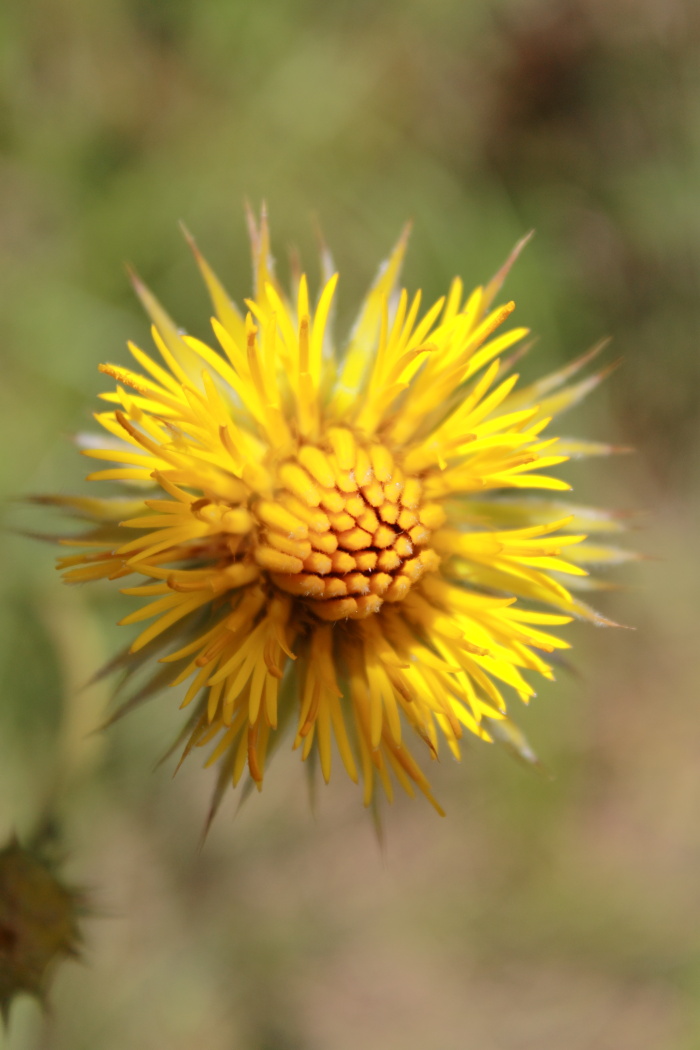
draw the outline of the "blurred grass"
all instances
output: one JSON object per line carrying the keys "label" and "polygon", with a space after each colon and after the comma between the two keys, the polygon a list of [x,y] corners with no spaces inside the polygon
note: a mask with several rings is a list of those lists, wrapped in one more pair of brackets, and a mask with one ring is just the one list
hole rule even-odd
{"label": "blurred grass", "polygon": [[437,298],[454,272],[475,283],[489,277],[526,229],[538,230],[508,284],[521,320],[541,336],[524,372],[537,374],[611,333],[625,364],[570,428],[639,447],[636,458],[570,469],[578,498],[652,510],[651,525],[632,542],[664,559],[625,574],[631,589],[606,596],[605,610],[637,632],[574,631],[579,675],[543,690],[521,720],[555,779],[538,779],[493,750],[472,744],[461,764],[436,771],[447,820],[403,799],[387,814],[387,855],[379,853],[353,787],[337,782],[322,795],[318,821],[310,819],[297,758],[280,753],[264,792],[237,815],[230,798],[202,853],[196,848],[211,781],[192,763],[171,783],[169,765],[150,773],[173,731],[174,701],[167,695],[100,737],[85,735],[103,716],[108,693],[78,688],[121,641],[114,600],[105,592],[62,589],[54,579],[51,548],[6,535],[0,618],[0,826],[27,831],[58,786],[72,880],[91,886],[97,914],[86,926],[86,964],[59,971],[49,1019],[22,1002],[5,1043],[14,1050],[207,1047],[250,1050],[577,1049],[692,1050],[700,1043],[698,677],[694,640],[697,598],[698,180],[700,173],[700,12],[692,1],[506,0],[242,4],[240,0],[9,0],[0,9],[0,312],[2,350],[0,487],[6,495],[82,488],[83,468],[66,437],[91,420],[100,360],[126,361],[125,339],[149,340],[122,266],[132,262],[182,324],[200,336],[207,331],[205,297],[176,224],[183,219],[239,301],[250,287],[242,202],[268,200],[281,269],[290,243],[299,245],[314,275],[314,221],[319,219],[342,272],[340,328],[407,217],[415,221],[406,281]]}

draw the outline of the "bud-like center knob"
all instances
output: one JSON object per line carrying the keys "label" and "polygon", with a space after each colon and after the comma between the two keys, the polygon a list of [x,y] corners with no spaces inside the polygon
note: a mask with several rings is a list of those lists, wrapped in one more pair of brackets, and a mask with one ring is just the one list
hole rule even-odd
{"label": "bud-like center knob", "polygon": [[440,560],[429,544],[431,531],[443,524],[444,514],[439,504],[423,503],[421,479],[405,475],[385,445],[361,445],[346,428],[330,429],[327,448],[306,444],[278,467],[275,498],[261,500],[252,508],[258,523],[255,559],[278,589],[305,600],[308,609],[321,620],[361,619],[379,610],[384,601],[400,602],[423,573],[437,569]]}

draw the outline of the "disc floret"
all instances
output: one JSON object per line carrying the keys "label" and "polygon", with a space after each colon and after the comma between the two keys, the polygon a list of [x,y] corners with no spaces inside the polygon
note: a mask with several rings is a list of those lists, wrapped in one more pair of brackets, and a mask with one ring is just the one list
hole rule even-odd
{"label": "disc floret", "polygon": [[385,602],[399,603],[424,573],[437,570],[440,558],[429,546],[431,531],[443,523],[446,515],[438,503],[424,502],[420,478],[407,476],[384,443],[366,445],[345,428],[330,428],[327,447],[302,443],[296,455],[279,464],[274,501],[262,500],[252,508],[259,523],[254,553],[256,563],[268,572],[271,584],[298,599],[310,615],[326,622],[363,618],[379,612]]}

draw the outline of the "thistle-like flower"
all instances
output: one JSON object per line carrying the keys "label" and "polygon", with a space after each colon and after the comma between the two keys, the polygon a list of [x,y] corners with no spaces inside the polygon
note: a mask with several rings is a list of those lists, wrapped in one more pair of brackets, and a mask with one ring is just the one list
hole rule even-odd
{"label": "thistle-like flower", "polygon": [[416,785],[439,810],[414,749],[436,758],[444,746],[458,759],[464,730],[484,739],[518,737],[506,714],[506,693],[527,702],[534,693],[528,674],[553,678],[548,655],[569,646],[549,630],[577,616],[604,623],[562,581],[587,578],[586,562],[616,560],[616,551],[585,542],[585,532],[615,531],[620,525],[611,513],[566,505],[559,496],[571,486],[548,472],[574,455],[602,454],[609,446],[547,436],[549,419],[586,395],[603,373],[566,385],[595,352],[520,390],[512,367],[527,329],[500,330],[515,304],[493,305],[517,250],[492,281],[465,297],[461,280],[455,278],[446,296],[422,312],[420,292],[411,297],[397,285],[407,239],[406,231],[375,279],[345,345],[334,342],[331,322],[337,280],[327,250],[322,251],[323,286],[312,304],[305,274],[295,274],[288,297],[275,278],[265,214],[258,225],[251,219],[255,293],[240,313],[192,241],[192,247],[213,304],[215,348],[181,332],[151,293],[135,278],[135,287],[153,323],[152,334],[161,362],[130,344],[139,372],[107,363],[100,370],[116,381],[116,390],[101,395],[110,407],[95,416],[109,437],[86,440],[85,455],[116,464],[89,475],[90,480],[121,486],[120,497],[51,499],[94,525],[86,535],[62,541],[84,549],[59,561],[68,582],[135,577],[122,592],[147,601],[120,621],[128,625],[151,620],[125,655],[127,677],[146,666],[152,673],[128,706],[168,684],[185,688],[181,706],[194,708],[184,732],[185,750],[211,745],[206,764],[220,764],[216,797],[245,773],[261,788],[268,756],[287,728],[303,760],[316,756],[326,782],[338,758],[370,804],[377,780],[391,799],[393,781],[412,794]]}
{"label": "thistle-like flower", "polygon": [[7,1025],[12,1001],[22,993],[32,995],[45,1004],[47,988],[52,969],[63,957],[77,957],[80,941],[78,918],[83,906],[82,895],[60,883],[52,865],[43,857],[41,848],[24,848],[14,837],[0,852],[0,1013]]}

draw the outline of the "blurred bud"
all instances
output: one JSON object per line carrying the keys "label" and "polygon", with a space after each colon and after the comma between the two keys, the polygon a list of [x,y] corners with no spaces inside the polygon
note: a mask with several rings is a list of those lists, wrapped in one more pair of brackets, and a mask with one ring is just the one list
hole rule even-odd
{"label": "blurred bud", "polygon": [[64,956],[78,956],[79,935],[77,921],[81,903],[80,894],[62,884],[55,875],[52,864],[45,860],[40,848],[25,848],[14,837],[0,852],[0,1011],[7,1024],[12,999],[22,992],[36,997],[44,1004],[51,970]]}

